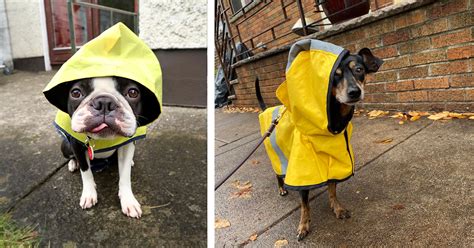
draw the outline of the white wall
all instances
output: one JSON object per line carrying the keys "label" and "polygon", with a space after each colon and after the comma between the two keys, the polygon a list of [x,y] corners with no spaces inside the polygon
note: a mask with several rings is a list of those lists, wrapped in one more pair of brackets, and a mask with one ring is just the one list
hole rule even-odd
{"label": "white wall", "polygon": [[12,55],[14,59],[19,58],[38,57],[43,55],[43,49],[39,8],[39,0],[6,0],[6,9],[9,27],[12,51]]}
{"label": "white wall", "polygon": [[207,47],[207,0],[139,0],[139,25],[140,37],[153,49],[194,48],[203,48]]}

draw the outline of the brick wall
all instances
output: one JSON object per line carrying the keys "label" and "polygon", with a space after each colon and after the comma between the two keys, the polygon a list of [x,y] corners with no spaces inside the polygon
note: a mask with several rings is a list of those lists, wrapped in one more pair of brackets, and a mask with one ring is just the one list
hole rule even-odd
{"label": "brick wall", "polygon": [[[369,108],[400,110],[429,110],[474,111],[474,94],[473,59],[474,51],[473,38],[474,34],[472,8],[474,4],[472,0],[452,0],[448,1],[438,1],[413,9],[408,10],[392,16],[377,18],[367,24],[337,34],[326,36],[321,39],[343,46],[354,53],[363,47],[369,47],[385,61],[379,72],[368,77],[365,88],[367,94],[362,107]],[[255,97],[254,80],[257,75],[260,79],[260,85],[265,101],[270,105],[279,104],[275,96],[275,91],[279,84],[283,82],[288,50],[283,51],[251,62],[238,65],[236,69],[240,83],[234,86],[237,98],[233,103],[238,106],[258,106]],[[389,8],[397,9],[395,4],[383,10],[389,13]],[[318,33],[312,36],[318,39]]]}

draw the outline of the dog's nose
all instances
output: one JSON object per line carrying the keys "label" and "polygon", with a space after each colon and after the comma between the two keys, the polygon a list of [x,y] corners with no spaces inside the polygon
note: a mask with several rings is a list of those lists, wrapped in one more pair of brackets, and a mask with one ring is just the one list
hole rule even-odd
{"label": "dog's nose", "polygon": [[348,91],[348,93],[349,97],[354,99],[355,98],[359,98],[361,94],[361,90],[357,87],[355,88],[350,88]]}
{"label": "dog's nose", "polygon": [[92,102],[92,107],[100,112],[108,113],[116,109],[117,108],[117,104],[115,102],[111,97],[105,96],[97,96]]}

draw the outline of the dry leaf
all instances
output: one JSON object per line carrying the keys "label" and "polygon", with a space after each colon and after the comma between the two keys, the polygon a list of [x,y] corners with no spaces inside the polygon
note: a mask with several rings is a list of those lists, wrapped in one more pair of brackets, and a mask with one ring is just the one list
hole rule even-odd
{"label": "dry leaf", "polygon": [[399,121],[398,124],[402,125],[403,123],[404,125],[404,121]]}
{"label": "dry leaf", "polygon": [[274,247],[282,247],[288,245],[288,241],[285,239],[281,239],[283,240],[277,240],[274,245]]}
{"label": "dry leaf", "polygon": [[404,116],[402,112],[399,112],[394,115],[390,116],[390,118],[400,118]]}
{"label": "dry leaf", "polygon": [[255,160],[255,159],[251,161],[253,165],[261,164],[260,163],[260,161],[259,160]]}
{"label": "dry leaf", "polygon": [[232,184],[234,187],[238,189],[238,191],[232,193],[231,199],[232,198],[250,198],[251,196],[252,188],[252,184],[248,181],[245,182],[241,184],[240,181],[237,180],[232,183]]}
{"label": "dry leaf", "polygon": [[384,139],[375,141],[375,143],[384,144],[391,143],[393,140],[393,138],[386,138]]}
{"label": "dry leaf", "polygon": [[373,110],[368,113],[369,119],[375,119],[375,118],[383,116],[388,114],[390,112],[388,111],[377,110]]}
{"label": "dry leaf", "polygon": [[229,221],[225,219],[220,218],[216,218],[215,221],[215,229],[219,229],[229,227],[231,225]]}
{"label": "dry leaf", "polygon": [[255,234],[251,235],[249,239],[251,241],[255,241],[256,240],[258,235],[257,234],[256,232]]}
{"label": "dry leaf", "polygon": [[469,117],[474,116],[474,113],[462,113],[463,116],[465,116]]}
{"label": "dry leaf", "polygon": [[396,204],[392,206],[392,209],[395,210],[400,210],[405,209],[405,206],[402,204]]}
{"label": "dry leaf", "polygon": [[421,118],[421,115],[415,115],[417,116],[412,116],[410,119],[410,121],[415,121]]}
{"label": "dry leaf", "polygon": [[474,116],[470,116],[469,118],[470,120],[474,120]]}
{"label": "dry leaf", "polygon": [[445,111],[445,112],[438,113],[433,115],[428,116],[428,119],[434,120],[438,120],[448,117],[449,112]]}

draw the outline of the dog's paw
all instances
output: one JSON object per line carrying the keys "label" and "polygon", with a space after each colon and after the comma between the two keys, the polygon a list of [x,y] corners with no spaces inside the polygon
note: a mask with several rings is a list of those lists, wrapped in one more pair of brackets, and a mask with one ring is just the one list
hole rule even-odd
{"label": "dog's paw", "polygon": [[335,209],[334,212],[336,216],[336,218],[341,219],[347,219],[351,217],[350,211],[346,209],[342,208],[338,208],[340,209]]}
{"label": "dog's paw", "polygon": [[121,204],[122,212],[126,215],[133,218],[140,218],[142,213],[141,206],[136,199],[132,193],[123,194],[119,193],[119,196]]}
{"label": "dog's paw", "polygon": [[82,209],[86,209],[90,208],[96,204],[97,202],[97,193],[95,189],[96,188],[87,187],[89,188],[84,188],[82,193],[80,201],[80,205]]}
{"label": "dog's paw", "polygon": [[71,172],[73,172],[79,168],[79,165],[75,159],[71,159],[70,161],[69,159],[68,166],[68,170]]}
{"label": "dog's paw", "polygon": [[282,188],[279,188],[279,195],[282,196],[286,196],[288,193],[288,191]]}
{"label": "dog's paw", "polygon": [[302,241],[309,233],[309,222],[303,224],[299,224],[297,236],[298,241]]}

